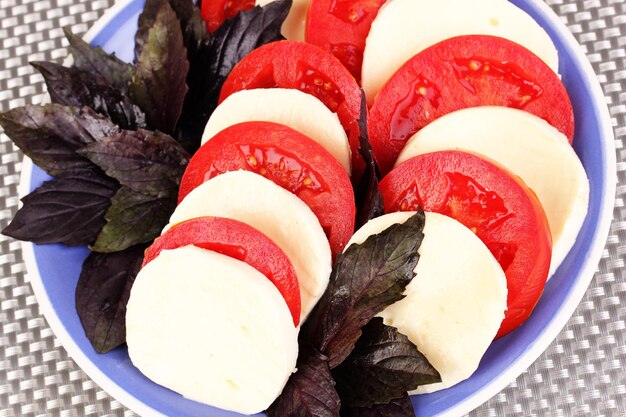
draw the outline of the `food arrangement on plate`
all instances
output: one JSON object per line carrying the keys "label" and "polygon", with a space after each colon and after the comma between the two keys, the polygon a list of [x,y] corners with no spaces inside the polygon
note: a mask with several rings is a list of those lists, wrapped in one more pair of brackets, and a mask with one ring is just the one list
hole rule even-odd
{"label": "food arrangement on plate", "polygon": [[76,288],[76,311],[94,350],[106,355],[126,344],[132,365],[152,381],[192,400],[245,415],[267,411],[269,416],[415,416],[410,394],[423,395],[451,388],[472,376],[494,340],[512,335],[531,316],[549,277],[555,273],[574,245],[588,213],[590,192],[588,176],[574,148],[574,109],[560,76],[557,49],[544,29],[522,10],[506,0],[427,0],[351,1],[331,0],[251,2],[233,1],[147,0],[139,19],[132,65],[66,31],[74,63],[70,68],[47,62],[33,63],[46,80],[52,104],[19,108],[0,115],[6,134],[52,178],[29,194],[4,234],[39,244],[90,245]]}

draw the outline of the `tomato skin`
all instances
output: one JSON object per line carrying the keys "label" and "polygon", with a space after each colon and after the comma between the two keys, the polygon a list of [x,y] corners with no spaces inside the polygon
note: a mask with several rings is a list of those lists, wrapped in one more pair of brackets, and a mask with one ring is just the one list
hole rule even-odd
{"label": "tomato skin", "polygon": [[521,180],[498,165],[474,154],[457,151],[440,151],[416,156],[395,167],[380,183],[386,212],[415,210],[419,204],[427,211],[437,212],[454,218],[475,232],[496,257],[506,274],[508,291],[508,308],[497,337],[501,337],[517,327],[529,317],[542,292],[549,273],[552,246],[550,230],[543,208],[535,195]]}
{"label": "tomato skin", "polygon": [[334,255],[342,252],[353,233],[356,213],[354,194],[348,175],[334,157],[320,145],[306,136],[286,126],[270,122],[244,122],[230,127],[220,132],[201,147],[190,161],[182,178],[179,193],[179,202],[196,187],[208,180],[225,172],[240,170],[252,171],[273,181],[278,185],[295,194],[308,205],[319,220],[329,239],[331,250]]}
{"label": "tomato skin", "polygon": [[328,52],[314,45],[302,42],[288,41],[279,41],[264,45],[252,51],[233,68],[223,85],[219,99],[220,103],[233,93],[243,90],[259,88],[293,88],[315,96],[337,115],[348,136],[352,153],[353,178],[358,179],[364,168],[364,164],[358,153],[359,141],[358,121],[360,113],[361,90],[354,78],[338,59]]}
{"label": "tomato skin", "polygon": [[334,54],[351,73],[357,81],[360,81],[363,56],[366,39],[373,21],[385,0],[312,0],[307,17],[305,37],[305,41],[316,45]]}
{"label": "tomato skin", "polygon": [[574,135],[574,117],[571,102],[563,84],[555,73],[538,57],[523,47],[507,39],[484,35],[467,35],[445,40],[421,52],[406,63],[389,79],[376,97],[370,111],[369,135],[375,155],[383,175],[391,170],[400,151],[411,136],[429,123],[448,113],[465,108],[491,105],[517,108],[534,114],[542,118],[566,135],[571,143]]}
{"label": "tomato skin", "polygon": [[227,19],[233,18],[239,11],[247,11],[255,6],[255,0],[203,0],[201,7],[201,16],[206,24],[207,30],[211,33],[213,32]]}
{"label": "tomato skin", "polygon": [[295,327],[299,325],[301,309],[300,291],[297,276],[294,268],[286,254],[272,240],[256,229],[244,223],[231,219],[207,216],[192,219],[176,224],[155,240],[153,244],[146,250],[142,267],[146,265],[157,257],[164,250],[170,250],[189,245],[194,245],[201,248],[211,250],[247,263],[265,275],[277,288],[285,300],[292,315]]}

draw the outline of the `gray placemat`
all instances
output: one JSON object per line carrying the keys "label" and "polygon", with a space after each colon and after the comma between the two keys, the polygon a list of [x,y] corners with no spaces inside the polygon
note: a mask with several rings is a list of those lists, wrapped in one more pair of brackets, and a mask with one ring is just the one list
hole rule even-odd
{"label": "gray placemat", "polygon": [[[549,0],[548,2],[570,28],[586,51],[602,84],[611,113],[616,134],[619,182],[611,232],[596,275],[583,300],[566,327],[543,355],[514,382],[484,405],[472,412],[470,416],[615,416],[626,417],[626,216],[626,91],[626,2],[622,0],[595,0],[575,1]],[[36,300],[24,276],[25,270],[19,243],[0,235],[0,325],[0,417],[26,417],[135,416],[91,381],[67,355],[40,314]],[[0,0],[0,111],[30,103],[37,104],[43,90],[42,78],[27,64],[30,60],[62,60],[66,55],[61,28],[69,25],[75,33],[82,33],[115,1],[109,0]],[[17,189],[22,156],[3,134],[0,140],[0,228],[5,227],[17,209]]]}

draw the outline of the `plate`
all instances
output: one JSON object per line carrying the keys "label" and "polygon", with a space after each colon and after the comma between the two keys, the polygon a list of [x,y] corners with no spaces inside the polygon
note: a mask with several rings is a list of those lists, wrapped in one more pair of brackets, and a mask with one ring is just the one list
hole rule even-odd
{"label": "plate", "polygon": [[[460,416],[472,410],[496,394],[526,369],[548,346],[564,326],[585,293],[597,266],[609,232],[615,193],[616,169],[614,141],[609,114],[599,84],[591,66],[573,36],[547,5],[540,0],[515,0],[511,1],[527,12],[544,27],[557,46],[560,57],[560,73],[572,100],[576,119],[576,133],[574,147],[586,170],[590,181],[590,202],[589,211],[576,243],[565,260],[547,284],[544,293],[531,317],[522,327],[493,343],[485,355],[477,372],[469,379],[449,389],[431,394],[411,397],[418,417],[445,416]],[[148,380],[130,362],[125,347],[103,355],[96,353],[86,338],[75,310],[74,291],[83,260],[88,254],[87,248],[70,248],[60,245],[37,245],[22,243],[29,278],[43,313],[59,340],[78,365],[102,388],[126,406],[144,417],[161,416],[192,417],[233,417],[238,415],[185,399],[179,395]],[[143,0],[119,0],[86,35],[87,40],[127,60],[132,60],[137,19],[143,6]],[[48,178],[45,173],[25,159],[20,187],[21,195],[28,193]]]}

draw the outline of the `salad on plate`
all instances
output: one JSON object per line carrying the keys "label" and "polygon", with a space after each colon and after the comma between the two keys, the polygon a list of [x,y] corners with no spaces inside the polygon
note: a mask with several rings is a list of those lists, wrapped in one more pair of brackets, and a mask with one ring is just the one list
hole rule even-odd
{"label": "salad on plate", "polygon": [[48,62],[31,63],[46,79],[51,104],[16,108],[0,115],[0,123],[11,140],[51,178],[22,199],[23,205],[3,234],[28,242],[90,247],[76,289],[76,312],[94,349],[102,355],[125,344],[133,365],[149,379],[192,400],[247,415],[266,411],[269,416],[415,416],[410,397],[447,389],[472,376],[493,341],[516,331],[530,317],[547,281],[573,247],[587,214],[590,190],[587,174],[571,143],[576,129],[572,104],[560,76],[557,49],[544,29],[522,10],[506,0],[401,0],[375,1],[319,0],[235,1],[147,0],[139,18],[132,64],[123,61],[66,30],[73,62],[70,67]]}

